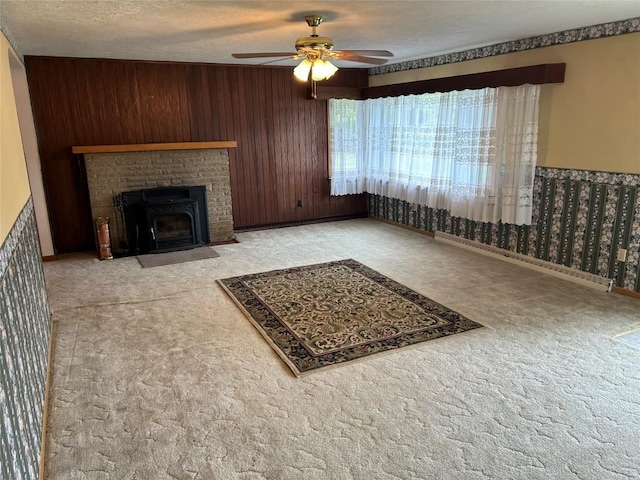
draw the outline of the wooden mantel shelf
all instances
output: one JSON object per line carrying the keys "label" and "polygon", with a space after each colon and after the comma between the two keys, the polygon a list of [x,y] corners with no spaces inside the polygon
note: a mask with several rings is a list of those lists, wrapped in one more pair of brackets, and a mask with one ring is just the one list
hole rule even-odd
{"label": "wooden mantel shelf", "polygon": [[101,153],[135,152],[142,151],[156,151],[179,150],[206,149],[237,148],[237,141],[215,141],[213,142],[194,142],[172,143],[129,144],[111,145],[75,146],[71,147],[74,154]]}

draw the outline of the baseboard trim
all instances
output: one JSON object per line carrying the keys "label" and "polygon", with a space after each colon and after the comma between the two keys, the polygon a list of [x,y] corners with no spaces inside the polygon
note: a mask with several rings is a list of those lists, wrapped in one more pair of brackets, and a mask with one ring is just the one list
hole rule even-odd
{"label": "baseboard trim", "polygon": [[234,238],[230,240],[218,241],[210,242],[205,245],[207,246],[215,246],[224,245],[240,243]]}
{"label": "baseboard trim", "polygon": [[549,275],[557,277],[578,284],[599,290],[610,292],[613,284],[612,280],[579,270],[512,251],[489,245],[473,241],[468,239],[443,232],[437,231],[434,239],[451,245],[514,264]]}
{"label": "baseboard trim", "polygon": [[385,223],[405,229],[433,238],[435,237],[434,232],[431,232],[414,227],[406,225],[393,221],[379,217],[375,216],[369,216],[371,219]]}
{"label": "baseboard trim", "polygon": [[58,256],[54,254],[55,255],[52,255],[42,256],[42,261],[45,262],[55,261],[58,260]]}
{"label": "baseboard trim", "polygon": [[337,221],[348,220],[360,218],[365,218],[368,216],[366,212],[361,214],[355,214],[326,217],[296,221],[270,224],[240,227],[234,228],[234,232],[242,233],[243,232],[258,231],[262,230],[282,228],[296,226],[307,225]]}
{"label": "baseboard trim", "polygon": [[55,322],[51,319],[50,335],[49,340],[49,349],[47,363],[47,368],[45,382],[45,390],[42,421],[41,444],[38,480],[44,480],[45,470],[46,446],[46,437],[49,409],[50,392],[51,384],[51,379],[53,371],[52,366],[53,355],[55,346]]}
{"label": "baseboard trim", "polygon": [[616,293],[634,298],[639,299],[640,299],[640,292],[637,292],[620,287],[616,286],[613,286],[612,289],[613,292]]}

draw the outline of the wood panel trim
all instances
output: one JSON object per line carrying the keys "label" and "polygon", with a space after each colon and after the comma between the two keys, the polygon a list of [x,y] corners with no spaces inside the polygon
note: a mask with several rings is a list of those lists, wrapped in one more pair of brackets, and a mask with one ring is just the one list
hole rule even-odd
{"label": "wood panel trim", "polygon": [[637,292],[617,286],[614,285],[611,290],[615,293],[624,295],[629,296],[633,298],[640,299],[640,292]]}
{"label": "wood panel trim", "polygon": [[319,100],[334,99],[362,99],[364,89],[355,87],[344,87],[326,86],[316,85],[316,94],[315,99]]}
{"label": "wood panel trim", "polygon": [[126,152],[149,151],[183,150],[204,149],[237,148],[237,141],[217,141],[215,142],[196,142],[164,143],[135,144],[113,145],[74,146],[72,146],[72,153],[76,154],[97,153],[113,153]]}
{"label": "wood panel trim", "polygon": [[43,408],[41,423],[42,428],[41,435],[41,448],[39,462],[38,480],[44,480],[45,476],[45,462],[47,450],[47,428],[49,413],[49,408],[52,385],[53,365],[53,356],[55,349],[57,333],[57,322],[51,321],[49,336],[49,347],[47,359],[47,367],[45,377],[45,382]]}
{"label": "wood panel trim", "polygon": [[363,92],[363,98],[373,98],[441,92],[447,92],[457,90],[488,88],[486,87],[514,86],[529,84],[563,83],[566,69],[566,63],[558,63],[556,64],[544,64],[471,74],[425,80],[391,85],[365,88]]}
{"label": "wood panel trim", "polygon": [[365,99],[411,95],[459,90],[506,86],[516,86],[526,84],[538,84],[563,83],[566,69],[566,63],[558,63],[554,64],[543,64],[470,74],[439,78],[381,86],[361,88],[359,94],[353,89],[338,88],[318,85],[316,89],[317,99],[343,98],[360,99]]}

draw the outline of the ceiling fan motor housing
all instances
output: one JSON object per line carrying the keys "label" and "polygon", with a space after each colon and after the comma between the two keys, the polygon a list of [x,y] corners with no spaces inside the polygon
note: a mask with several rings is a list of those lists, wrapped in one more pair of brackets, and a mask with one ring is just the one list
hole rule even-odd
{"label": "ceiling fan motor housing", "polygon": [[314,56],[322,57],[325,53],[330,52],[333,48],[333,40],[327,37],[321,37],[316,34],[316,29],[323,20],[323,17],[319,15],[310,15],[305,17],[306,22],[312,29],[312,35],[305,37],[301,37],[296,40],[295,48],[299,53]]}
{"label": "ceiling fan motor housing", "polygon": [[297,39],[296,42],[295,47],[297,51],[319,50],[320,51],[331,51],[333,48],[333,40],[327,37],[313,36],[308,37],[302,37]]}

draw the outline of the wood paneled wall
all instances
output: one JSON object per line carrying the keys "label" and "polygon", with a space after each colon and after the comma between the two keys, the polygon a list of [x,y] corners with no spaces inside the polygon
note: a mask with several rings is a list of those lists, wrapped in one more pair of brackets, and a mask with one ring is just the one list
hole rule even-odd
{"label": "wood paneled wall", "polygon": [[[82,158],[72,155],[71,146],[146,143],[237,140],[238,147],[229,151],[234,224],[239,229],[366,214],[367,207],[365,195],[330,197],[328,177],[327,106],[325,100],[309,100],[308,85],[295,81],[290,68],[204,65],[41,57],[26,57],[25,61],[37,130],[44,181],[57,254],[94,249],[93,228]],[[364,87],[367,83],[367,71],[341,69],[330,82],[336,86]]]}

